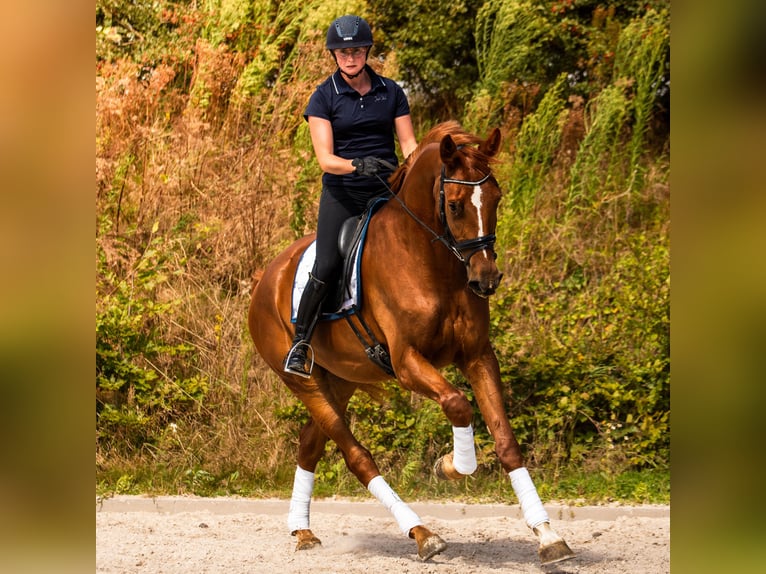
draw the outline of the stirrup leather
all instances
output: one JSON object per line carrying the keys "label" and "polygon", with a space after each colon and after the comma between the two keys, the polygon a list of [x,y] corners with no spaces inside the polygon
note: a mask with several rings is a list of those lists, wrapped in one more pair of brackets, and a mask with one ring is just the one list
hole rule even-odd
{"label": "stirrup leather", "polygon": [[[314,362],[314,352],[312,347],[308,341],[302,340],[293,345],[288,354],[285,360],[284,368],[284,372],[297,375],[306,378],[310,378],[313,370]],[[302,347],[306,347],[306,361],[303,362],[309,361],[309,351],[310,353],[310,361],[308,371],[289,368],[289,364],[295,352]]]}

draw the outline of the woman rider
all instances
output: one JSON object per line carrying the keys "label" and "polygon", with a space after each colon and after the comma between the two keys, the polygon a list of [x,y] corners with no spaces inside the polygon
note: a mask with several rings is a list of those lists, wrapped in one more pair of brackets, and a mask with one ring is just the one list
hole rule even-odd
{"label": "woman rider", "polygon": [[395,148],[394,133],[406,158],[417,146],[407,99],[402,88],[390,79],[378,75],[366,64],[373,41],[370,25],[362,18],[351,14],[335,19],[327,31],[326,44],[338,67],[313,93],[304,114],[308,124],[315,155],[323,172],[316,238],[316,259],[298,307],[293,345],[285,360],[284,371],[309,378],[311,370],[306,368],[307,351],[328,287],[336,282],[342,259],[337,247],[337,240],[341,225],[348,218],[362,214],[370,200],[387,192],[383,183],[391,174],[391,170],[379,158],[394,166],[398,164]]}

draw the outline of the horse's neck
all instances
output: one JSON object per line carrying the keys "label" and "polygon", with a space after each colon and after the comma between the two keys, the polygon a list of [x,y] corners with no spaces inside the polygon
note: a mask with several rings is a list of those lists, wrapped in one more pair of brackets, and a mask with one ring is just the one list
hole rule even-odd
{"label": "horse's neck", "polygon": [[430,192],[433,182],[424,181],[422,189],[409,188],[409,193],[400,192],[399,197],[402,203],[396,211],[396,218],[397,236],[406,238],[406,244],[414,243],[413,248],[422,249],[424,245],[431,242],[442,233],[442,228],[438,220],[438,216],[435,212],[434,205],[434,200]]}
{"label": "horse's neck", "polygon": [[436,150],[430,149],[422,153],[406,178],[398,195],[402,202],[406,205],[408,209],[431,228],[438,232],[437,228],[439,215],[436,203],[436,198],[434,190],[440,173],[441,164],[438,154],[438,145]]}

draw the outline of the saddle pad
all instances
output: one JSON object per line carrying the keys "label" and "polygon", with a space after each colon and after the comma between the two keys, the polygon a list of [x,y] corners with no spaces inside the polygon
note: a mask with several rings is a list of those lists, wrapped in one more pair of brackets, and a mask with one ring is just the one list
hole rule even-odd
{"label": "saddle pad", "polygon": [[[360,292],[359,269],[361,262],[361,253],[364,242],[362,240],[356,248],[353,254],[354,258],[351,275],[344,287],[344,293],[348,295],[338,309],[329,313],[323,312],[319,320],[330,320],[339,318],[353,312],[352,308],[359,305],[358,296]],[[316,254],[316,246],[315,241],[308,245],[301,257],[297,267],[293,285],[292,296],[291,322],[295,323],[298,309],[302,294],[308,281],[309,274],[314,265]]]}
{"label": "saddle pad", "polygon": [[[370,201],[367,208],[362,216],[363,221],[358,243],[343,263],[343,269],[347,269],[348,260],[352,258],[351,273],[345,272],[343,291],[346,296],[343,302],[337,310],[330,312],[324,311],[320,316],[320,320],[331,320],[354,314],[356,309],[361,308],[361,257],[370,221],[375,212],[388,201],[388,197],[377,197]],[[316,245],[313,241],[303,253],[297,267],[293,285],[292,296],[291,323],[295,323],[298,308],[303,291],[308,281],[309,274],[314,265],[316,254]]]}

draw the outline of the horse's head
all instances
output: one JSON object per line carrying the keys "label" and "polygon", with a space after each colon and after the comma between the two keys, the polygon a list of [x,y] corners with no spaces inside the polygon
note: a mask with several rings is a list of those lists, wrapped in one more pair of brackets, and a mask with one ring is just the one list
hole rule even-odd
{"label": "horse's head", "polygon": [[475,145],[458,145],[451,135],[443,136],[440,145],[442,168],[439,180],[439,216],[444,229],[444,241],[461,261],[465,264],[468,276],[468,286],[477,296],[488,297],[495,292],[502,278],[502,273],[498,270],[494,248],[497,213],[501,192],[489,166],[490,161],[499,151],[501,140],[500,130],[495,128],[486,139]]}

